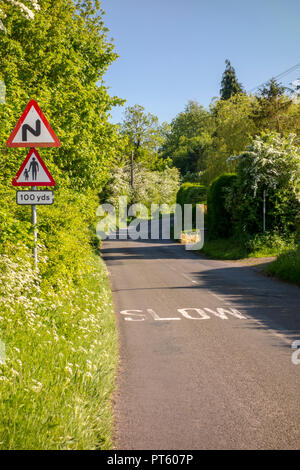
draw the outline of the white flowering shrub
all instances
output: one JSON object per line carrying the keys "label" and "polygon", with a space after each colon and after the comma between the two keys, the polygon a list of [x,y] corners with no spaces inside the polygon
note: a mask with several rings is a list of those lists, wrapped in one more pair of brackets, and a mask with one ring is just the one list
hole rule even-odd
{"label": "white flowering shrub", "polygon": [[228,161],[238,160],[239,164],[239,168],[241,183],[246,190],[251,189],[255,196],[259,188],[266,190],[275,190],[280,187],[288,187],[293,193],[299,197],[300,191],[300,152],[299,147],[295,145],[296,135],[292,134],[285,138],[274,132],[269,134],[265,133],[260,137],[256,137],[246,151],[239,155],[230,157]]}
{"label": "white flowering shrub", "polygon": [[130,166],[118,167],[113,170],[113,174],[106,186],[103,196],[106,202],[112,203],[116,207],[118,207],[118,200],[119,196],[128,196],[128,203],[141,203],[149,207],[153,204],[173,204],[176,199],[176,195],[180,185],[179,171],[175,168],[167,168],[162,171],[152,171],[145,168],[138,163],[134,165],[134,184],[132,189],[131,184]]}
{"label": "white flowering shrub", "polygon": [[229,194],[226,201],[231,201],[233,205],[231,209],[238,226],[238,232],[256,233],[262,230],[262,203],[263,195],[265,191],[267,212],[266,216],[267,222],[267,230],[278,230],[284,232],[295,227],[296,216],[299,209],[300,195],[300,153],[299,144],[294,134],[284,137],[275,132],[269,132],[255,138],[247,150],[238,156],[230,157],[230,161],[237,161],[237,183],[234,188],[231,198]]}

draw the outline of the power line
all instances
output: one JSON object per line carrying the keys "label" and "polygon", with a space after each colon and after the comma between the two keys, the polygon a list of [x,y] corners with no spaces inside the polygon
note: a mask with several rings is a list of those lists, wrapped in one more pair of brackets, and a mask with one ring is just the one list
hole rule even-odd
{"label": "power line", "polygon": [[[276,79],[276,80],[280,79],[298,69],[299,67],[300,69],[300,61],[299,63],[288,69],[274,77],[271,77]],[[250,93],[255,90],[264,86],[270,79],[255,87],[250,90],[249,89],[249,94]]]}

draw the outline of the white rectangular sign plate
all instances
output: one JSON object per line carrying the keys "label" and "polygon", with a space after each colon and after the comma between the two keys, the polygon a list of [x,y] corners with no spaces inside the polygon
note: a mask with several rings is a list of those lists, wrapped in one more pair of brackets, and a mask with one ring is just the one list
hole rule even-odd
{"label": "white rectangular sign plate", "polygon": [[50,205],[54,203],[54,196],[53,191],[45,190],[46,191],[38,190],[34,190],[32,191],[28,190],[26,191],[17,191],[16,200],[17,198],[17,204],[22,205]]}

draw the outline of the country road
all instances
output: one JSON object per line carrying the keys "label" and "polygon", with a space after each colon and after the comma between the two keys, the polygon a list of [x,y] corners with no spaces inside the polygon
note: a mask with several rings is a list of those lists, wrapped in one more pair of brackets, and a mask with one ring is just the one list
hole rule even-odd
{"label": "country road", "polygon": [[300,366],[292,363],[291,341],[300,339],[300,289],[263,276],[253,270],[234,263],[206,259],[169,240],[150,241],[108,240],[103,243],[101,251],[110,275],[119,330],[121,359],[118,380],[118,389],[115,395],[115,445],[118,449],[300,449]]}

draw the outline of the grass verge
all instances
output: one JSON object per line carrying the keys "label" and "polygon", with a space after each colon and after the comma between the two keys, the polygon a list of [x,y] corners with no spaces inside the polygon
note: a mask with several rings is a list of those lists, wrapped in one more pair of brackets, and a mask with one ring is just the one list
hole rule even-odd
{"label": "grass verge", "polygon": [[286,252],[279,255],[277,259],[265,268],[266,272],[275,276],[283,280],[289,281],[300,285],[300,249],[296,250],[290,250]]}
{"label": "grass verge", "polygon": [[16,265],[3,257],[0,272],[4,273],[11,292],[1,292],[2,301],[0,323],[0,338],[5,345],[5,357],[3,352],[3,343],[0,369],[1,398],[0,403],[0,449],[109,449],[112,445],[113,416],[110,399],[113,390],[118,356],[117,333],[106,269],[99,255],[91,255],[89,259],[90,272],[84,276],[79,283],[68,288],[64,285],[61,292],[48,291],[47,294],[41,292],[37,281],[24,260],[22,259],[23,271],[16,271]]}
{"label": "grass verge", "polygon": [[251,238],[243,239],[239,239],[235,237],[224,239],[219,239],[206,241],[201,252],[212,258],[228,260],[233,260],[249,258],[260,258],[277,256],[288,251],[296,248],[295,240],[295,236],[283,237],[275,233],[266,233],[257,235]]}

